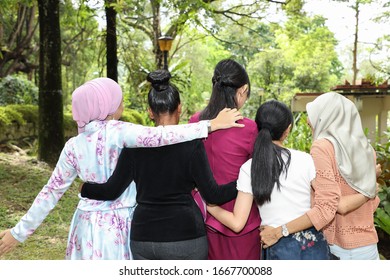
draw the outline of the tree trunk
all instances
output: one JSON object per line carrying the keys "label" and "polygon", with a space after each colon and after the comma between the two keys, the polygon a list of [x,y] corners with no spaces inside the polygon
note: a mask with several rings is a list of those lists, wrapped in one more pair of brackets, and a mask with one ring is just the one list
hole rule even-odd
{"label": "tree trunk", "polygon": [[161,32],[160,26],[161,22],[160,13],[160,2],[156,0],[151,0],[152,13],[153,17],[152,19],[153,37],[154,35],[153,41],[154,51],[156,64],[158,69],[162,69],[163,67],[163,53],[160,49],[159,47],[158,38],[162,35]]}
{"label": "tree trunk", "polygon": [[[32,39],[35,33],[37,25],[35,18],[36,10],[36,4],[28,5],[21,3],[16,3],[18,12],[14,23],[12,22],[5,27],[0,23],[0,40],[4,45],[0,47],[0,78],[20,72],[26,73],[30,78],[39,66],[31,62],[34,57],[34,45],[32,45]],[[3,37],[5,28],[12,28],[11,36],[7,39]]]}
{"label": "tree trunk", "polygon": [[63,110],[61,71],[61,42],[59,12],[59,0],[38,0],[39,10],[40,51],[39,62],[39,104],[38,145],[38,158],[43,161],[47,162],[49,165],[54,166],[58,160],[61,151],[64,145]]}
{"label": "tree trunk", "polygon": [[355,11],[355,20],[356,18],[355,25],[354,43],[353,48],[353,64],[352,68],[353,72],[352,85],[356,85],[357,76],[359,71],[359,70],[357,67],[357,53],[358,41],[359,21],[359,12],[360,14],[359,5],[359,1],[356,0],[355,6],[353,7]]}
{"label": "tree trunk", "polygon": [[107,77],[108,77],[118,82],[118,72],[117,68],[118,64],[117,51],[117,47],[116,24],[116,16],[117,14],[114,8],[109,4],[117,2],[114,0],[106,0],[105,4],[106,4],[105,8],[107,28],[106,31],[106,42],[107,52],[106,56],[107,60]]}

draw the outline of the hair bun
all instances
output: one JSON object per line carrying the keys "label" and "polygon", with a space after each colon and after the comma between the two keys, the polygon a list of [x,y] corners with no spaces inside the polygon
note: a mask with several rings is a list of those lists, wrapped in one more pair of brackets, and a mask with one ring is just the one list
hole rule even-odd
{"label": "hair bun", "polygon": [[169,71],[165,70],[157,70],[148,74],[147,79],[152,85],[152,86],[155,90],[160,91],[166,90],[169,86],[169,81],[171,77],[171,75]]}
{"label": "hair bun", "polygon": [[212,78],[212,82],[214,86],[215,85],[217,84],[223,87],[226,86],[236,88],[236,86],[231,82],[229,77],[225,75],[219,74],[221,73],[216,72]]}

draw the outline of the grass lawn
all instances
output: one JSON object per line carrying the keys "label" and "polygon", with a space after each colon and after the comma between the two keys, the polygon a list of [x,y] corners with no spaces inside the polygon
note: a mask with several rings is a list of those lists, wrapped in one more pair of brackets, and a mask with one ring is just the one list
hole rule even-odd
{"label": "grass lawn", "polygon": [[[13,227],[26,212],[29,208],[38,193],[46,183],[51,175],[52,169],[32,157],[10,154],[0,153],[0,231]],[[54,209],[46,218],[36,232],[14,250],[4,256],[0,257],[0,260],[63,260],[65,256],[66,243],[70,222],[78,201],[78,183],[74,183],[71,187],[64,195]]]}

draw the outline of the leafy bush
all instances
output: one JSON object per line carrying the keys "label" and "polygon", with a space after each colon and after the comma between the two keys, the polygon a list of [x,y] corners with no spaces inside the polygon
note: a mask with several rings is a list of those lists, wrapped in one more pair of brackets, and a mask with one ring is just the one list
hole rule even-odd
{"label": "leafy bush", "polygon": [[15,104],[13,105],[9,105],[5,107],[8,108],[9,108],[14,110],[21,114],[24,120],[28,123],[32,123],[37,124],[38,122],[38,106],[34,105],[25,105]]}
{"label": "leafy bush", "polygon": [[137,124],[145,125],[145,120],[144,118],[138,111],[130,109],[126,109],[123,113],[121,119],[123,121],[132,123]]}
{"label": "leafy bush", "polygon": [[70,132],[74,132],[74,134],[77,134],[77,125],[75,121],[74,121],[72,116],[71,113],[65,112],[63,118],[64,116],[63,120],[64,130],[65,132],[69,131]]}
{"label": "leafy bush", "polygon": [[294,123],[291,132],[288,137],[285,144],[287,147],[298,150],[308,152],[309,154],[312,141],[312,135],[311,130],[307,122],[307,112],[302,112],[300,113],[294,113]]}
{"label": "leafy bush", "polygon": [[[38,106],[36,105],[31,105],[13,104],[8,106],[0,107],[0,128],[4,129],[10,126],[15,124],[24,125],[27,123],[31,123],[34,127],[38,127],[38,121],[39,117]],[[64,129],[66,134],[72,136],[77,133],[77,127],[70,113],[64,113]]]}
{"label": "leafy bush", "polygon": [[26,123],[27,122],[23,119],[23,115],[14,108],[6,107],[0,107],[0,128],[4,128],[7,126],[13,125],[15,123],[22,125]]}
{"label": "leafy bush", "polygon": [[[377,153],[377,162],[381,164],[382,168],[382,172],[381,176],[377,180],[381,187],[381,189],[378,194],[380,201],[379,207],[377,209],[374,217],[377,228],[378,227],[389,235],[390,235],[390,141],[385,144],[380,144],[378,140],[376,146],[375,144],[375,149]],[[384,134],[388,137],[390,136],[389,132]]]}
{"label": "leafy bush", "polygon": [[4,106],[10,104],[27,104],[38,105],[38,99],[39,91],[37,86],[32,82],[24,78],[16,76],[8,76],[0,80],[0,106]]}

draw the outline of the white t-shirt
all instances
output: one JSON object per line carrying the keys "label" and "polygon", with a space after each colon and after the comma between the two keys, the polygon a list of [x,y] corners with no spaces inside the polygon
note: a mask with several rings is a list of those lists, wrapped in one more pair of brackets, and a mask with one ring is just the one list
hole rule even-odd
{"label": "white t-shirt", "polygon": [[[282,172],[279,179],[280,183],[280,190],[278,190],[276,185],[276,183],[271,195],[271,201],[259,206],[259,212],[262,220],[261,224],[276,227],[286,223],[298,217],[307,212],[310,208],[311,181],[315,178],[316,173],[314,163],[310,154],[300,151],[289,149],[291,153],[291,160],[286,177],[285,172]],[[242,165],[237,182],[237,189],[243,192],[253,194],[251,183],[251,168],[252,158]],[[283,156],[283,157],[286,161],[287,157]]]}

